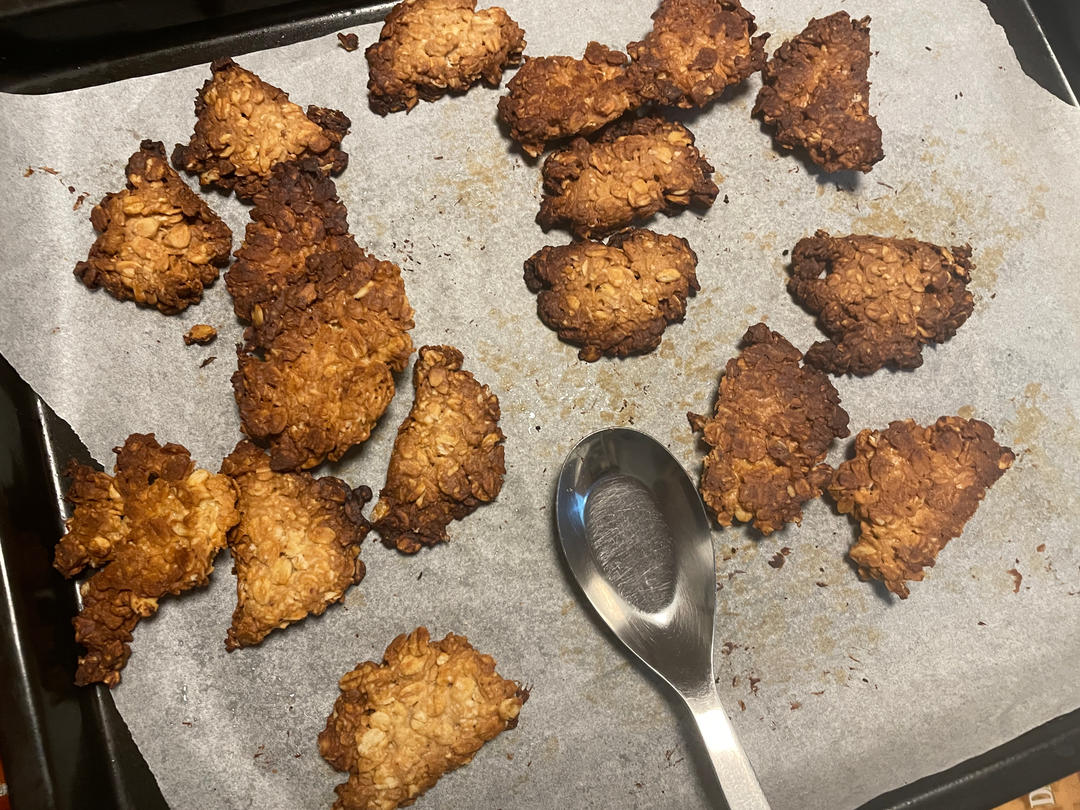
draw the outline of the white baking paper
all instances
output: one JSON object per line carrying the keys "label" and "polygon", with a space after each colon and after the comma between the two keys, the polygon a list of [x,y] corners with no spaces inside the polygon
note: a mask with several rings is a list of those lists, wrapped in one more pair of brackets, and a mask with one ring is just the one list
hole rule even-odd
{"label": "white baking paper", "polygon": [[[512,147],[495,120],[498,91],[482,88],[381,119],[367,109],[365,59],[329,37],[238,58],[300,103],[343,109],[353,120],[349,167],[337,182],[355,235],[374,255],[400,263],[416,315],[415,344],[450,342],[463,350],[467,366],[501,398],[508,473],[499,500],[450,528],[451,543],[407,558],[369,541],[362,554],[369,572],[341,606],[270,637],[259,647],[226,654],[223,641],[236,595],[225,554],[208,590],[165,601],[157,618],[142,623],[115,699],[170,804],[176,808],[314,808],[330,806],[338,775],[318,755],[315,739],[337,694],[336,679],[359,661],[378,658],[392,637],[424,623],[436,637],[453,630],[496,658],[500,673],[533,686],[518,727],[485,746],[471,765],[445,777],[419,804],[429,807],[554,808],[696,808],[719,801],[703,749],[678,701],[626,653],[583,605],[558,555],[552,520],[553,482],[564,455],[581,436],[607,425],[632,425],[661,439],[696,476],[701,460],[684,413],[710,409],[718,374],[747,326],[764,319],[804,350],[822,335],[785,291],[786,251],[815,229],[903,236],[974,247],[976,311],[948,344],[926,350],[922,369],[835,381],[854,431],[910,416],[924,423],[954,412],[987,420],[1017,453],[1016,464],[990,491],[975,517],[903,604],[860,580],[844,556],[855,530],[823,501],[809,503],[803,523],[763,539],[744,529],[718,530],[716,668],[720,692],[774,809],[844,809],[999,744],[1080,704],[1080,557],[1074,537],[1080,510],[1080,292],[1073,255],[1080,240],[1080,115],[1026,78],[1000,30],[978,0],[862,0],[848,12],[872,17],[871,105],[883,129],[886,158],[866,176],[825,176],[775,145],[750,112],[759,79],[699,114],[682,115],[716,170],[721,193],[711,211],[654,219],[651,228],[686,237],[699,256],[700,292],[651,356],[586,364],[538,320],[521,265],[539,247],[569,240],[538,228],[539,166]],[[229,380],[241,331],[222,282],[180,317],[168,317],[84,288],[71,274],[94,240],[88,210],[106,192],[122,188],[124,163],[143,138],[186,143],[193,126],[193,98],[210,71],[204,66],[51,96],[0,98],[1,352],[111,470],[111,449],[137,430],[188,446],[199,463],[214,470],[241,435]],[[594,3],[511,0],[504,5],[527,32],[528,55],[581,54],[590,38],[619,48],[647,32],[655,2]],[[372,439],[328,472],[379,489],[396,428],[411,405],[409,374]],[[774,47],[835,6],[812,0],[759,0],[748,4]],[[206,195],[241,240],[248,213],[235,198]],[[181,336],[196,321],[213,324],[220,336],[210,347],[185,347]],[[378,25],[355,28],[362,46],[376,40]],[[767,564],[783,546],[792,549],[782,569]],[[851,440],[837,444],[832,462],[842,460]]]}

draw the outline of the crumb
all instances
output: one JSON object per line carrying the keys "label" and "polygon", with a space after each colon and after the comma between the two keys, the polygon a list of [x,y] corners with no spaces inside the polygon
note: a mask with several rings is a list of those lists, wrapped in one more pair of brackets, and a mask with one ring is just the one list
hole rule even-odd
{"label": "crumb", "polygon": [[862,430],[855,439],[855,456],[838,467],[827,490],[841,512],[858,519],[861,533],[849,553],[863,579],[877,578],[902,599],[910,595],[906,581],[922,581],[925,568],[933,565],[940,550],[961,533],[988,489],[1013,464],[1013,452],[994,441],[994,429],[982,421],[947,415],[928,428],[909,420],[892,422],[885,431]]}
{"label": "crumb", "polygon": [[336,174],[344,170],[349,158],[340,145],[352,122],[339,111],[309,105],[306,112],[288,99],[288,94],[227,58],[211,63],[212,76],[200,89],[195,102],[196,124],[190,144],[176,146],[171,159],[177,168],[199,176],[200,184],[235,192],[242,200],[252,198],[269,177],[273,167],[281,162],[313,158],[323,173]]}
{"label": "crumb", "polygon": [[537,312],[543,322],[558,332],[559,338],[582,347],[578,358],[591,362],[603,356],[618,357],[649,352],[658,347],[667,324],[681,321],[685,317],[687,297],[700,289],[696,275],[697,256],[684,239],[635,228],[615,235],[607,245],[594,241],[575,242],[565,246],[543,248],[524,262],[524,279],[530,291],[538,294]]}
{"label": "crumb", "polygon": [[1013,568],[1006,571],[1013,578],[1013,592],[1017,593],[1019,592],[1023,577],[1017,569]]}
{"label": "crumb", "polygon": [[167,163],[163,143],[146,140],[131,157],[126,165],[127,189],[108,194],[91,211],[91,222],[99,235],[90,250],[87,260],[76,264],[75,275],[90,289],[103,287],[118,300],[132,300],[139,304],[154,307],[165,314],[176,314],[201,300],[205,288],[217,279],[220,267],[228,263],[232,240],[231,230],[183,181]]}
{"label": "crumb", "polygon": [[359,49],[359,43],[358,36],[354,33],[338,33],[337,38],[339,42],[339,47],[348,52],[353,52]]}
{"label": "crumb", "polygon": [[90,195],[86,193],[80,193],[73,204],[72,209],[74,212],[80,209],[85,201]]}
{"label": "crumb", "polygon": [[[702,432],[704,442],[712,449],[706,457],[700,487],[704,501],[720,526],[729,527],[734,520],[749,522],[766,536],[789,522],[801,523],[803,503],[821,494],[833,471],[824,461],[833,439],[848,436],[848,415],[839,403],[839,396],[826,375],[810,366],[800,364],[802,353],[779,334],[760,322],[745,333],[741,355],[729,360],[719,385],[714,417],[687,414],[693,431]],[[769,563],[775,568],[782,566],[785,555],[779,554]]]}
{"label": "crumb", "polygon": [[207,324],[195,324],[183,335],[184,344],[190,346],[194,344],[204,345],[208,345],[214,341],[217,336],[217,332],[215,328]]}
{"label": "crumb", "polygon": [[408,804],[434,786],[443,774],[469,763],[483,744],[503,731],[515,727],[529,692],[513,681],[501,678],[495,671],[495,660],[474,650],[465,637],[449,634],[442,641],[431,642],[427,628],[421,627],[408,635],[399,635],[386,650],[382,663],[364,662],[340,679],[340,694],[318,740],[320,753],[335,769],[349,772],[348,782],[338,786],[334,810],[360,810],[367,807],[388,810]]}
{"label": "crumb", "polygon": [[753,111],[754,116],[760,113],[766,124],[776,128],[776,140],[784,149],[805,148],[812,160],[829,172],[844,170],[870,171],[873,165],[883,158],[881,132],[874,116],[869,113],[869,16],[853,21],[846,12],[841,11],[821,19],[812,19],[802,33],[782,45],[764,67],[763,80]]}
{"label": "crumb", "polygon": [[694,136],[684,125],[654,116],[623,122],[606,129],[592,141],[577,137],[565,148],[549,155],[542,167],[544,194],[537,220],[544,230],[564,225],[578,238],[606,235],[659,212],[672,213],[691,205],[710,207],[719,191],[712,179],[713,169],[694,145]]}
{"label": "crumb", "polygon": [[71,461],[65,473],[72,481],[65,498],[75,506],[55,550],[54,567],[68,578],[88,567],[104,567],[80,585],[83,608],[74,620],[76,641],[88,650],[80,659],[75,681],[79,685],[101,682],[111,687],[120,682],[120,673],[131,653],[132,632],[139,620],[154,614],[162,597],[206,585],[218,552],[225,547],[226,532],[237,520],[235,488],[229,479],[195,467],[187,450],[178,444],[159,445],[152,434],[132,434],[116,451],[117,459],[113,476]]}
{"label": "crumb", "polygon": [[794,248],[788,288],[795,300],[818,318],[819,326],[831,339],[815,343],[806,353],[807,362],[831,373],[865,376],[887,366],[911,370],[922,365],[922,347],[929,343],[941,343],[951,338],[973,311],[973,296],[967,288],[973,268],[970,245],[947,248],[911,239],[896,239],[863,235],[833,237],[820,229],[814,236],[801,239]]}
{"label": "crumb", "polygon": [[548,143],[571,136],[592,133],[640,104],[635,83],[628,73],[627,55],[592,41],[586,48],[583,60],[560,55],[528,59],[507,85],[507,93],[498,102],[498,118],[509,126],[511,138],[520,144],[524,152],[534,157],[540,155]]}
{"label": "crumb", "polygon": [[769,566],[775,569],[778,569],[782,568],[785,562],[785,556],[779,553],[776,553],[767,560]]}
{"label": "crumb", "polygon": [[370,527],[362,514],[363,505],[372,497],[367,487],[352,489],[340,479],[328,476],[317,479],[308,473],[278,473],[271,470],[267,454],[248,441],[241,441],[223,462],[221,472],[233,480],[239,494],[237,504],[240,520],[227,536],[236,574],[238,602],[227,634],[226,649],[231,650],[260,643],[272,630],[283,628],[310,615],[321,615],[331,603],[342,602],[349,587],[361,581],[366,569],[359,557],[360,546]]}
{"label": "crumb", "polygon": [[378,41],[364,51],[369,67],[369,105],[379,115],[412,109],[420,99],[432,102],[449,91],[463,92],[482,80],[491,87],[499,86],[504,68],[519,64],[525,45],[524,32],[500,6],[476,11],[476,0],[405,0],[396,5],[386,17]]}
{"label": "crumb", "polygon": [[372,514],[373,525],[385,545],[409,554],[447,540],[446,528],[451,521],[462,519],[481,505],[493,501],[501,489],[505,471],[503,443],[505,437],[497,425],[500,414],[498,398],[467,371],[462,370],[463,355],[450,346],[425,346],[419,350],[413,376],[415,394],[412,410],[398,430],[387,473],[386,481]]}
{"label": "crumb", "polygon": [[764,43],[769,34],[752,37],[757,28],[753,15],[741,6],[738,0],[663,0],[653,16],[653,28],[643,41],[629,43],[627,50],[633,62],[631,73],[640,87],[643,99],[665,105],[686,108],[705,106],[726,88],[740,83],[765,65]]}

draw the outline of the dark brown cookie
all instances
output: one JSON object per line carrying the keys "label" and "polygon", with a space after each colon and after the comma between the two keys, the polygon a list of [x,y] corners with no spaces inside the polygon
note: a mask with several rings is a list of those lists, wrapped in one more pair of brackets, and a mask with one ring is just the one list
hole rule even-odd
{"label": "dark brown cookie", "polygon": [[805,148],[813,161],[829,172],[856,169],[867,173],[883,156],[881,131],[874,116],[869,113],[869,83],[867,78],[870,56],[869,17],[854,21],[843,10],[822,19],[812,19],[802,33],[782,45],[763,69],[763,83],[752,114],[760,114],[767,124],[776,128],[776,140],[784,149]]}
{"label": "dark brown cookie", "polygon": [[835,374],[868,375],[886,366],[909,370],[921,366],[923,345],[948,341],[973,311],[973,298],[967,287],[972,269],[970,245],[946,248],[915,240],[859,235],[832,237],[823,230],[797,243],[792,254],[792,275],[787,286],[795,300],[818,318],[818,324],[831,340],[815,343],[806,353],[807,362]]}
{"label": "dark brown cookie", "polygon": [[88,649],[80,660],[75,682],[80,685],[99,682],[115,687],[131,653],[132,631],[140,619],[155,614],[161,597],[206,585],[218,552],[225,547],[227,531],[237,522],[236,489],[227,477],[196,468],[187,450],[178,444],[159,445],[152,434],[132,434],[117,452],[114,476],[74,462],[66,470],[72,482],[65,497],[75,506],[66,526],[67,532],[57,544],[54,565],[64,576],[73,576],[87,567],[105,566],[80,586],[84,606],[74,621],[76,641]]}
{"label": "dark brown cookie", "polygon": [[531,156],[539,156],[550,142],[576,135],[588,135],[641,103],[634,82],[627,69],[627,55],[590,41],[581,60],[565,56],[529,57],[507,85],[508,93],[498,101],[498,116],[510,129],[510,135]]}
{"label": "dark brown cookie", "polygon": [[631,71],[643,99],[665,105],[687,108],[704,106],[730,86],[738,84],[765,65],[764,43],[769,34],[752,37],[757,28],[753,16],[736,0],[663,0],[653,16],[653,28],[643,41],[627,44],[627,51],[633,61]]}
{"label": "dark brown cookie", "polygon": [[994,442],[994,429],[980,421],[947,415],[928,428],[909,420],[893,421],[885,431],[862,430],[855,439],[855,457],[838,466],[828,490],[841,513],[847,513],[859,522],[860,536],[848,553],[864,579],[877,578],[902,599],[910,594],[905,582],[923,580],[925,567],[933,566],[939,553],[949,540],[959,536],[988,489],[1011,465],[1015,457],[1010,449]]}
{"label": "dark brown cookie", "polygon": [[734,520],[751,523],[765,536],[791,522],[801,523],[803,503],[821,494],[833,471],[824,461],[833,439],[848,436],[848,415],[839,403],[839,396],[827,376],[815,368],[799,365],[803,355],[780,334],[760,322],[745,332],[741,354],[729,360],[719,385],[714,417],[687,414],[693,431],[701,431],[704,442],[712,448],[706,457],[700,488],[704,500],[720,526],[730,526]]}

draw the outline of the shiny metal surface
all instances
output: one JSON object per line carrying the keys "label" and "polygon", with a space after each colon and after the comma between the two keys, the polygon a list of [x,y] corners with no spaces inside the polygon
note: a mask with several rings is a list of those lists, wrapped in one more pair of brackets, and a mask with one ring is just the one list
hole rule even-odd
{"label": "shiny metal surface", "polygon": [[725,798],[732,810],[768,810],[768,804],[715,691],[712,662],[716,583],[710,525],[693,482],[672,455],[658,442],[642,432],[624,428],[609,428],[586,437],[567,455],[557,484],[556,505],[559,538],[567,563],[589,602],[627,647],[681,695],[697,722]]}

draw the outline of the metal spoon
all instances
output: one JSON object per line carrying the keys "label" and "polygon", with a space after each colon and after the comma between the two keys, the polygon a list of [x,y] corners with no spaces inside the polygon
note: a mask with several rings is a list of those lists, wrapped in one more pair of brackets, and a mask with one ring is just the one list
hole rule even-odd
{"label": "metal spoon", "polygon": [[695,486],[677,460],[658,442],[644,433],[624,428],[608,428],[586,437],[569,453],[560,473],[556,498],[558,533],[567,563],[591,604],[628,648],[681,695],[694,716],[708,751],[720,786],[731,810],[768,810],[768,804],[716,692],[713,673],[713,634],[716,583],[710,526]]}

